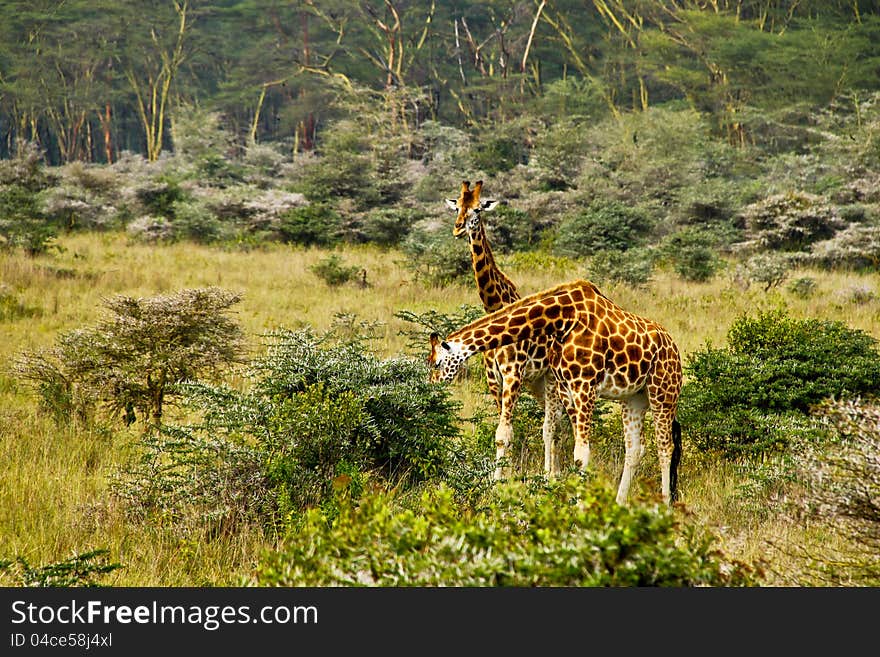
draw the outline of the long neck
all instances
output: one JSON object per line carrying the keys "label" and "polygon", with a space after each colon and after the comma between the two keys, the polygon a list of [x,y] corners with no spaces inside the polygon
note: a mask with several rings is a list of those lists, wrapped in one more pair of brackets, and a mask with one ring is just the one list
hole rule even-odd
{"label": "long neck", "polygon": [[520,295],[515,285],[498,267],[488,241],[483,223],[479,221],[477,230],[469,233],[473,269],[476,283],[482,304],[487,312],[493,312],[520,299]]}
{"label": "long neck", "polygon": [[463,353],[468,357],[478,352],[495,349],[512,343],[530,339],[542,334],[552,333],[560,336],[566,334],[577,322],[586,320],[585,314],[591,310],[584,303],[586,295],[581,289],[574,300],[565,285],[526,297],[487,315],[447,335],[447,342],[459,345]]}

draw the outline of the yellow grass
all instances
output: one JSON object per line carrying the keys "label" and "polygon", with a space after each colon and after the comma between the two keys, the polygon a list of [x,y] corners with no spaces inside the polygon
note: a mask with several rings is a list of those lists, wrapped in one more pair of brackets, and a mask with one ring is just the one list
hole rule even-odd
{"label": "yellow grass", "polygon": [[[310,326],[321,332],[330,327],[338,313],[355,314],[359,320],[382,323],[379,341],[371,346],[384,357],[404,352],[405,339],[397,331],[414,327],[392,316],[397,310],[455,312],[461,304],[479,304],[472,283],[433,289],[414,279],[400,252],[350,247],[338,251],[347,264],[366,268],[369,286],[328,287],[308,269],[329,253],[277,245],[249,251],[183,244],[155,246],[131,243],[123,234],[71,235],[60,240],[61,252],[31,259],[19,254],[0,254],[0,283],[24,305],[37,313],[0,322],[0,559],[21,556],[33,565],[55,562],[91,549],[108,548],[112,559],[126,566],[103,581],[117,585],[170,585],[235,584],[250,575],[262,549],[272,546],[256,531],[209,543],[181,540],[161,526],[144,526],[126,519],[123,509],[107,501],[108,478],[129,459],[133,435],[59,428],[37,413],[34,393],[10,374],[7,367],[21,351],[52,345],[60,332],[94,323],[100,316],[102,299],[112,295],[151,296],[190,287],[219,286],[243,293],[243,300],[234,309],[254,348],[259,349],[260,335],[273,328]],[[623,307],[663,323],[677,340],[685,358],[708,342],[722,346],[729,324],[741,314],[785,306],[793,316],[840,319],[880,339],[880,305],[876,299],[860,306],[845,300],[845,292],[857,285],[880,291],[880,276],[800,271],[797,276],[814,276],[819,286],[814,297],[804,301],[783,290],[740,289],[723,275],[708,283],[686,283],[663,271],[644,289],[605,285],[602,290]],[[682,463],[682,495],[687,508],[721,535],[727,553],[747,560],[766,553],[767,541],[806,540],[794,528],[743,524],[726,502],[737,485],[732,469],[701,462],[687,450]],[[538,264],[534,258],[515,256],[499,262],[525,295],[589,273],[573,262]],[[465,411],[489,408],[480,385],[461,383],[452,392],[465,404]],[[657,481],[648,457],[634,489],[650,491]],[[595,465],[614,476],[615,462]]]}

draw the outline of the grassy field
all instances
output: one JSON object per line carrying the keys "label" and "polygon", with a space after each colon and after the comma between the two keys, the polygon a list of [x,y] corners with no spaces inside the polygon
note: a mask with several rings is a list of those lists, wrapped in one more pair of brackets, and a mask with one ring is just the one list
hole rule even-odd
{"label": "grassy field", "polygon": [[[117,294],[144,297],[195,287],[218,286],[244,294],[234,311],[256,353],[260,350],[261,335],[270,329],[310,326],[321,332],[331,326],[340,312],[380,326],[373,348],[382,357],[405,353],[407,340],[398,332],[414,327],[393,316],[396,310],[454,312],[463,304],[479,303],[472,283],[430,288],[414,277],[400,252],[350,247],[337,251],[346,263],[366,269],[368,286],[348,285],[330,288],[309,269],[329,252],[278,246],[243,251],[185,244],[156,246],[130,243],[123,234],[67,235],[59,241],[60,250],[33,259],[11,252],[0,255],[0,288],[9,308],[0,324],[0,559],[22,557],[31,565],[55,562],[92,549],[108,548],[113,561],[124,565],[104,580],[112,585],[165,586],[238,584],[250,575],[262,549],[271,547],[257,530],[208,543],[176,537],[163,526],[133,523],[107,495],[108,479],[128,459],[134,436],[123,431],[62,429],[38,414],[34,392],[8,372],[8,366],[21,351],[51,345],[60,332],[95,323],[100,315],[102,299]],[[602,290],[625,308],[661,322],[675,337],[685,357],[709,343],[721,347],[732,320],[742,315],[784,306],[792,316],[842,320],[880,339],[880,302],[876,297],[860,303],[853,300],[856,290],[880,290],[880,276],[800,270],[792,277],[809,276],[817,280],[816,294],[805,300],[780,287],[766,292],[759,288],[742,289],[724,272],[709,283],[688,283],[662,270],[645,289],[609,285]],[[724,551],[736,559],[766,558],[771,583],[788,583],[793,566],[786,560],[790,548],[822,545],[827,536],[744,511],[734,500],[739,482],[734,467],[704,460],[688,448],[686,434],[681,476],[683,511],[694,514],[721,536]],[[589,273],[570,261],[539,266],[534,258],[518,255],[499,262],[524,295]],[[464,412],[490,406],[479,384],[457,383],[453,394],[464,403]],[[634,488],[654,487],[656,463],[646,457]],[[618,463],[599,454],[595,467],[613,477],[619,476]]]}

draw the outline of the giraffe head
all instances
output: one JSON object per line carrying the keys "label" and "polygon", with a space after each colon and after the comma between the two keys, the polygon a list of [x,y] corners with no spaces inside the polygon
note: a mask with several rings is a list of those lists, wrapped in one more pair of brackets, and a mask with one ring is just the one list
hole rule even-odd
{"label": "giraffe head", "polygon": [[459,345],[441,341],[438,333],[432,333],[430,337],[431,350],[428,359],[428,364],[430,368],[430,381],[434,383],[452,381],[467,359],[467,355],[461,351]]}
{"label": "giraffe head", "polygon": [[458,199],[446,199],[446,204],[458,213],[453,230],[453,236],[460,237],[467,233],[473,233],[478,229],[480,221],[480,213],[494,209],[499,204],[495,199],[482,201],[480,197],[483,183],[482,179],[474,184],[474,189],[470,190],[470,181],[462,181],[460,194]]}

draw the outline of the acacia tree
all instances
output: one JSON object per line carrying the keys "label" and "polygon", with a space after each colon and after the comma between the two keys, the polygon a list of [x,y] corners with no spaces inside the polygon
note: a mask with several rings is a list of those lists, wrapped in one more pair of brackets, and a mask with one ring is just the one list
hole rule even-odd
{"label": "acacia tree", "polygon": [[220,288],[211,287],[185,290],[173,294],[146,298],[137,298],[121,295],[105,300],[106,316],[94,326],[69,331],[60,335],[53,349],[23,354],[15,363],[14,372],[37,386],[44,404],[59,418],[73,414],[87,417],[86,407],[93,402],[102,402],[114,417],[121,415],[129,425],[139,416],[148,425],[160,425],[166,400],[175,383],[210,374],[217,375],[222,367],[241,361],[244,347],[242,330],[236,321],[228,316],[228,309],[240,300],[240,295]]}
{"label": "acacia tree", "polygon": [[188,0],[170,0],[177,18],[166,33],[154,26],[149,26],[149,38],[145,43],[141,35],[139,47],[126,46],[123,64],[124,75],[135,96],[137,112],[145,135],[147,159],[151,161],[157,160],[163,148],[164,133],[174,79],[186,58],[185,44],[190,28],[188,21]]}

